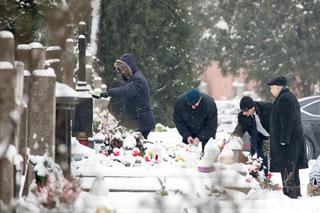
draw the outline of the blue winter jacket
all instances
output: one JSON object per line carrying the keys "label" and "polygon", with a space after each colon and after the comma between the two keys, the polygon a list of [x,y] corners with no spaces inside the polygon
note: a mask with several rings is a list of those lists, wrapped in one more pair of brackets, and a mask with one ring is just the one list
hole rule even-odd
{"label": "blue winter jacket", "polygon": [[135,61],[132,55],[127,53],[121,56],[120,60],[124,62],[131,68],[132,72],[132,76],[130,76],[128,80],[124,81],[124,85],[120,87],[112,88],[107,90],[109,96],[119,98],[123,98],[125,108],[126,112],[130,119],[138,124],[138,131],[142,132],[149,131],[155,127],[155,122],[153,113],[150,104],[150,89],[149,84],[147,80],[144,76],[138,69],[136,65]]}

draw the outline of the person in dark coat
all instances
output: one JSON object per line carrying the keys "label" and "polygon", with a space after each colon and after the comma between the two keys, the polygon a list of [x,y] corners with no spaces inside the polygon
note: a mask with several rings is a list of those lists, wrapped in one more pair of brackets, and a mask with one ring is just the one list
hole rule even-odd
{"label": "person in dark coat", "polygon": [[275,172],[280,172],[281,174],[283,186],[283,193],[291,198],[298,198],[301,194],[300,188],[299,169],[308,168],[304,136],[301,120],[300,106],[298,101],[294,94],[289,89],[287,86],[287,81],[285,77],[281,76],[271,80],[266,84],[270,86],[271,94],[276,97],[272,107],[270,125],[271,131],[270,146],[270,171]]}
{"label": "person in dark coat", "polygon": [[272,103],[264,102],[255,102],[252,98],[248,96],[244,96],[240,101],[240,108],[241,110],[238,115],[238,124],[236,127],[234,135],[242,137],[246,131],[250,136],[250,152],[252,156],[256,154],[258,158],[261,157],[263,161],[262,163],[265,175],[267,176],[268,172],[268,157],[263,148],[265,143],[269,143],[268,139],[270,135],[270,115],[271,111]]}
{"label": "person in dark coat", "polygon": [[204,151],[204,147],[209,139],[212,137],[214,139],[216,134],[217,126],[217,108],[215,102],[213,98],[201,92],[196,89],[191,89],[185,93],[178,98],[174,106],[173,120],[178,131],[182,137],[184,143],[189,144],[194,144],[196,145],[202,142],[202,152]]}
{"label": "person in dark coat", "polygon": [[110,96],[111,97],[122,98],[124,102],[125,109],[130,119],[138,128],[146,140],[151,130],[155,127],[155,122],[153,113],[150,104],[150,90],[148,81],[137,67],[134,59],[131,54],[126,53],[119,58],[121,59],[117,59],[114,65],[119,75],[120,75],[124,82],[123,86],[108,89],[104,92],[98,94],[94,92],[93,97],[97,98]]}

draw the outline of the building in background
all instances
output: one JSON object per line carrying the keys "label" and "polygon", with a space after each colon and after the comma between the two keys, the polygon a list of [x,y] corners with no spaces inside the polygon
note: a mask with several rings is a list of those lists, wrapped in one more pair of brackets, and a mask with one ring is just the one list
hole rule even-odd
{"label": "building in background", "polygon": [[251,82],[247,83],[245,81],[245,72],[242,70],[240,70],[240,75],[236,77],[229,75],[223,76],[217,62],[212,62],[211,66],[209,66],[202,76],[202,82],[200,86],[200,89],[217,100],[226,100],[231,99],[245,95],[250,95],[256,97],[254,93],[255,89],[255,82]]}

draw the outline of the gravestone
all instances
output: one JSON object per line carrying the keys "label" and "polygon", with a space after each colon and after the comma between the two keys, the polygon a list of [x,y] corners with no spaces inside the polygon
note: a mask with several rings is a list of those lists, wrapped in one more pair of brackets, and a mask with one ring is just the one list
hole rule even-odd
{"label": "gravestone", "polygon": [[79,59],[78,76],[78,80],[81,81],[85,81],[86,79],[86,69],[85,71],[86,65],[86,39],[84,35],[79,35],[78,41],[79,55]]}
{"label": "gravestone", "polygon": [[93,83],[94,87],[93,85],[94,89],[99,88],[103,87],[102,86],[102,78],[98,76],[94,77]]}
{"label": "gravestone", "polygon": [[56,75],[56,81],[61,82],[59,83],[63,83],[63,75],[61,67],[61,63],[60,59],[56,58],[52,59],[50,59],[45,62],[47,62],[50,64],[50,68],[51,66],[54,70]]}
{"label": "gravestone", "polygon": [[31,56],[30,71],[32,71],[38,69],[44,69],[45,61],[45,50],[42,44],[35,42],[29,43],[31,51]]}
{"label": "gravestone", "polygon": [[107,90],[107,85],[106,84],[102,84],[101,87],[102,92],[106,92]]}
{"label": "gravestone", "polygon": [[74,28],[73,24],[67,24],[65,28],[65,37],[66,39],[71,38],[73,38],[73,28]]}
{"label": "gravestone", "polygon": [[[20,61],[15,61],[16,77],[15,97],[15,101],[18,106],[22,109],[24,109],[23,93],[24,81],[24,63]],[[19,142],[20,130],[20,126],[21,120],[17,120],[18,124],[17,123],[17,128],[15,137],[15,145],[18,151],[20,148]]]}
{"label": "gravestone", "polygon": [[74,112],[75,106],[77,99],[77,92],[66,84],[62,84],[58,82],[56,84],[56,133],[55,137],[56,141],[56,150],[55,157],[56,161],[61,167],[65,176],[71,176],[71,147],[72,125],[72,120],[74,120]]}
{"label": "gravestone", "polygon": [[12,121],[10,114],[15,108],[15,97],[16,71],[14,68],[14,37],[12,33],[8,31],[0,31],[0,79],[1,77],[0,92],[0,148],[0,198],[5,204],[9,204],[11,199],[14,197],[14,168],[13,163],[9,161],[5,155],[8,147],[10,143],[14,143],[15,135],[15,128]]}
{"label": "gravestone", "polygon": [[33,70],[30,85],[30,93],[28,112],[28,144],[32,155],[43,155],[47,153],[54,158],[55,148],[55,111],[56,113],[55,88],[56,76],[53,69],[51,68],[45,70]]}
{"label": "gravestone", "polygon": [[76,89],[78,96],[78,102],[75,108],[75,118],[73,121],[73,136],[78,137],[80,133],[81,135],[85,134],[84,136],[85,138],[90,137],[92,137],[93,129],[92,125],[93,123],[93,100],[90,94],[89,93],[90,87],[85,83],[87,82],[79,81],[76,87]]}
{"label": "gravestone", "polygon": [[74,76],[74,72],[76,64],[76,59],[74,55],[74,43],[73,39],[70,39],[70,38],[66,40],[66,51],[63,53],[62,58],[63,79],[63,82],[69,86],[73,88],[75,88],[75,85],[73,80]]}
{"label": "gravestone", "polygon": [[92,86],[93,84],[93,69],[91,65],[87,64],[86,67],[86,81],[88,85]]}
{"label": "gravestone", "polygon": [[[28,97],[25,99],[23,99],[23,103],[24,110],[21,116],[20,128],[19,143],[19,152],[23,157],[25,163],[27,159],[27,157],[26,159],[28,143],[27,138],[27,132],[28,127],[27,123],[28,119],[28,103],[29,87],[31,76],[30,72],[26,70],[24,70],[24,74],[23,91],[24,96]],[[23,172],[25,169],[24,167]]]}
{"label": "gravestone", "polygon": [[6,61],[12,63],[10,64],[14,64],[15,56],[14,50],[15,51],[14,37],[12,33],[8,31],[0,31],[0,59],[1,59],[0,61]]}
{"label": "gravestone", "polygon": [[[14,138],[10,138],[14,126],[13,126],[10,118],[10,114],[15,107],[15,98],[13,94],[15,87],[15,70],[13,66],[10,62],[0,62],[0,74],[1,78],[0,91],[0,135],[0,184],[0,198],[4,203],[9,204],[11,199],[14,195],[14,169],[13,165],[4,155],[6,150],[10,143],[12,143]],[[1,38],[0,41],[1,44]]]}
{"label": "gravestone", "polygon": [[31,49],[30,45],[26,44],[21,44],[17,46],[16,59],[18,61],[22,61],[24,64],[24,69],[30,71],[31,55]]}
{"label": "gravestone", "polygon": [[46,48],[45,52],[46,58],[47,60],[52,59],[61,59],[62,51],[60,46],[50,46]]}
{"label": "gravestone", "polygon": [[82,21],[80,23],[79,21],[78,28],[78,34],[80,35],[84,35],[86,38],[86,23]]}

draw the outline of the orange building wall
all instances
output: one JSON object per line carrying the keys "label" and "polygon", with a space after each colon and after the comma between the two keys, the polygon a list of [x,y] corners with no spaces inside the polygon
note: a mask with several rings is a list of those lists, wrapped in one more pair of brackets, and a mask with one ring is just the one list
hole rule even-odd
{"label": "orange building wall", "polygon": [[217,62],[212,62],[211,66],[209,66],[202,76],[202,81],[206,83],[206,88],[204,88],[204,91],[209,95],[213,97],[217,100],[221,100],[230,99],[234,98],[235,94],[235,92],[232,85],[237,82],[238,83],[244,83],[244,91],[254,91],[255,86],[255,82],[253,82],[245,83],[245,71],[241,70],[239,76],[235,77],[231,75],[223,76]]}

